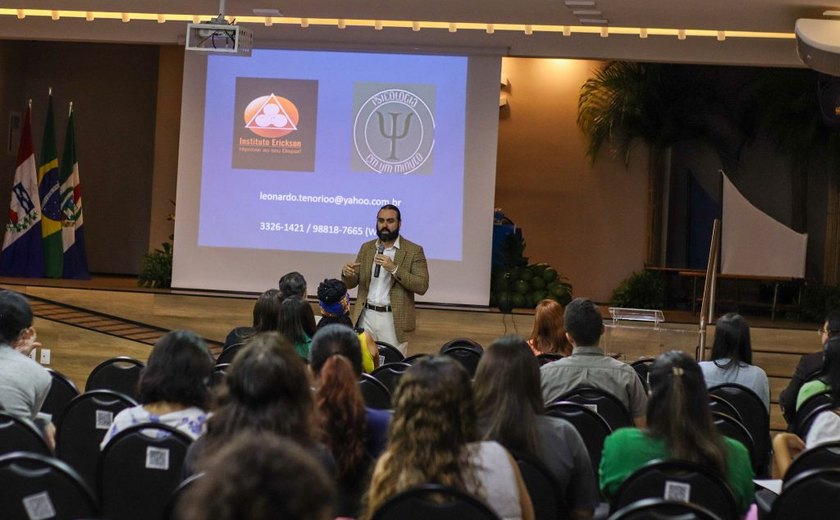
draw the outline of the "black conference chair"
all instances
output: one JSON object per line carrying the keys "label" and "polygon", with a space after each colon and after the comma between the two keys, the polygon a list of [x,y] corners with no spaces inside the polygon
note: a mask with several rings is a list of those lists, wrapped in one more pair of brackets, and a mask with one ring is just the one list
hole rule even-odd
{"label": "black conference chair", "polygon": [[563,358],[562,354],[554,353],[542,353],[537,356],[537,360],[540,366],[556,361]]}
{"label": "black conference chair", "polygon": [[369,408],[386,410],[391,408],[391,394],[387,387],[380,381],[371,375],[363,373],[359,382],[361,392],[366,406]]}
{"label": "black conference chair", "polygon": [[557,398],[554,402],[563,401],[575,402],[588,407],[603,417],[613,431],[622,427],[630,427],[634,426],[633,420],[625,405],[616,397],[612,394],[599,388],[589,387],[579,387],[573,389]]}
{"label": "black conference chair", "polygon": [[760,462],[757,455],[752,437],[743,424],[733,417],[720,412],[712,412],[714,424],[720,434],[729,437],[742,443],[748,451],[753,469],[757,473]]}
{"label": "black conference chair", "polygon": [[830,393],[820,393],[812,396],[805,400],[795,413],[793,422],[791,426],[791,431],[803,439],[805,439],[811,426],[817,415],[822,412],[832,408],[832,399]]}
{"label": "black conference chair", "polygon": [[546,407],[545,414],[549,416],[562,418],[571,423],[581,436],[585,444],[596,480],[598,473],[605,438],[612,433],[612,429],[603,417],[580,403],[566,402],[556,402]]}
{"label": "black conference chair", "polygon": [[709,395],[709,406],[712,413],[719,412],[729,416],[735,419],[743,425],[743,420],[738,410],[724,398],[716,395]]}
{"label": "black conference chair", "polygon": [[804,450],[801,454],[794,459],[788,469],[784,476],[784,481],[787,482],[809,470],[819,469],[840,468],[840,441],[835,441]]}
{"label": "black conference chair", "polygon": [[161,519],[170,497],[181,481],[182,465],[192,439],[176,428],[158,423],[147,423],[132,426],[122,431],[112,438],[102,452],[98,467],[98,484],[104,517],[123,520]]}
{"label": "black conference chair", "polygon": [[43,436],[35,426],[19,418],[2,411],[0,411],[0,454],[21,451],[29,452],[39,454],[46,456],[51,456],[52,454]]}
{"label": "black conference chair", "polygon": [[377,348],[380,356],[385,361],[381,364],[399,362],[403,361],[405,357],[399,349],[389,343],[381,341],[376,341]]}
{"label": "black conference chair", "polygon": [[458,361],[468,372],[471,378],[474,376],[481,358],[482,352],[469,347],[459,346],[448,348],[442,355],[448,356]]}
{"label": "black conference chair", "polygon": [[762,400],[749,388],[733,383],[728,383],[715,386],[709,389],[709,394],[722,397],[735,407],[741,415],[742,423],[749,432],[753,439],[758,464],[756,472],[757,477],[769,476],[769,467],[771,452],[771,444],[769,426],[769,414]]}
{"label": "black conference chair", "polygon": [[470,348],[480,353],[483,353],[484,349],[479,343],[469,338],[456,338],[445,343],[439,350],[439,354],[445,354],[449,349],[457,347],[463,347]]}
{"label": "black conference chair", "polygon": [[407,357],[402,360],[403,363],[406,363],[412,365],[418,360],[422,358],[426,357],[430,354],[423,353],[419,353]]}
{"label": "black conference chair", "polygon": [[632,503],[609,516],[608,520],[724,520],[707,509],[692,503],[666,500],[655,498],[649,498]]}
{"label": "black conference chair", "polygon": [[52,378],[50,390],[41,408],[41,412],[52,415],[54,420],[75,397],[80,394],[75,384],[68,377],[53,369],[47,368]]}
{"label": "black conference chair", "polygon": [[385,385],[385,386],[392,395],[402,376],[411,365],[401,362],[397,362],[395,363],[387,363],[375,369],[370,375]]}
{"label": "black conference chair", "polygon": [[646,391],[649,387],[648,380],[648,374],[651,366],[655,358],[643,358],[638,360],[631,363],[630,366],[635,370],[641,381]]}
{"label": "black conference chair", "polygon": [[549,469],[540,460],[522,453],[513,452],[512,455],[516,461],[532,502],[536,520],[554,520],[567,517],[567,508],[564,498],[560,493],[559,485]]}
{"label": "black conference chair", "polygon": [[245,343],[235,343],[223,349],[223,351],[219,355],[216,361],[216,365],[228,364],[228,365],[232,363],[236,355],[245,345]]}
{"label": "black conference chair", "polygon": [[106,360],[93,369],[88,378],[85,388],[86,392],[93,390],[110,390],[124,394],[134,399],[138,398],[137,386],[144,363],[136,359],[124,355]]}
{"label": "black conference chair", "polygon": [[707,509],[722,519],[734,519],[739,517],[737,505],[731,490],[726,482],[706,468],[697,464],[679,460],[666,460],[664,461],[653,461],[639,468],[621,484],[611,503],[611,510],[617,511],[637,501],[648,498],[656,498],[693,503]]}
{"label": "black conference chair", "polygon": [[372,520],[498,520],[500,519],[487,505],[468,494],[454,488],[438,485],[427,484],[406,490],[389,499],[373,513]]}
{"label": "black conference chair", "polygon": [[835,468],[825,469],[812,469],[801,473],[791,479],[784,482],[782,491],[773,504],[769,520],[806,520],[836,518],[840,509],[840,468]]}
{"label": "black conference chair", "polygon": [[73,400],[59,417],[56,426],[56,455],[75,469],[86,482],[92,486],[95,482],[97,463],[100,453],[100,443],[111,424],[115,415],[125,408],[138,405],[135,400],[123,394],[107,390],[94,390],[80,395]]}
{"label": "black conference chair", "polygon": [[84,518],[99,518],[99,508],[92,492],[85,482],[70,466],[55,458],[27,452],[13,452],[0,456],[0,502],[3,506],[2,518],[6,520],[31,520],[35,518],[49,518],[53,520],[74,520]]}
{"label": "black conference chair", "polygon": [[210,380],[210,388],[216,388],[224,382],[226,375],[227,371],[231,365],[230,363],[221,363],[216,365],[211,375]]}

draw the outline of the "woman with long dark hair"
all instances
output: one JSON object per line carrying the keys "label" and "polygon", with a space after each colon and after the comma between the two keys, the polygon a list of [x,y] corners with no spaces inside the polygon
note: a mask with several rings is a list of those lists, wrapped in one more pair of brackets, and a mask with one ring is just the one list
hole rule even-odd
{"label": "woman with long dark hair", "polygon": [[276,330],[286,337],[293,345],[299,356],[308,362],[310,352],[312,337],[317,329],[312,310],[308,302],[297,296],[289,296],[281,301]]}
{"label": "woman with long dark hair", "polygon": [[710,361],[702,361],[700,365],[708,388],[725,383],[735,383],[746,387],[753,391],[762,401],[769,413],[769,384],[767,376],[764,370],[752,364],[751,339],[749,325],[743,317],[735,313],[728,313],[718,319],[715,325],[715,332]]}
{"label": "woman with long dark hair", "polygon": [[350,328],[336,323],[320,329],[313,338],[310,367],[315,377],[316,393],[315,399],[324,440],[336,461],[339,490],[339,501],[338,516],[357,517],[361,497],[368,484],[371,465],[384,449],[390,415],[387,411],[366,409],[357,379],[361,376],[361,351],[356,333]]}
{"label": "woman with long dark hair", "polygon": [[805,440],[805,445],[809,448],[828,442],[840,440],[840,336],[834,336],[827,341],[824,352],[824,361],[822,374],[817,380],[804,384],[799,394],[811,392],[813,386],[813,391],[829,392],[833,402],[832,409],[819,414],[812,425]]}
{"label": "woman with long dark hair", "polygon": [[103,448],[116,434],[132,425],[149,422],[160,423],[175,427],[195,439],[203,433],[208,416],[206,410],[210,396],[208,382],[214,368],[214,360],[204,340],[194,332],[183,330],[175,330],[166,334],[156,342],[140,375],[138,389],[140,405],[124,409],[116,415],[101,443]]}
{"label": "woman with long dark hair", "polygon": [[281,295],[280,291],[276,289],[269,289],[260,295],[254,305],[252,312],[252,327],[247,327],[243,326],[235,328],[229,332],[225,340],[224,348],[234,344],[243,343],[259,332],[267,332],[277,330],[279,315],[280,311]]}
{"label": "woman with long dark hair", "polygon": [[539,301],[535,309],[533,329],[527,343],[534,355],[546,353],[559,354],[566,356],[571,354],[572,348],[565,335],[564,318],[564,307],[555,300],[546,299]]}
{"label": "woman with long dark hair", "polygon": [[479,432],[483,439],[497,441],[509,450],[543,462],[553,475],[563,495],[564,500],[573,518],[589,518],[598,502],[598,493],[590,461],[583,440],[571,424],[562,419],[545,416],[540,383],[539,364],[523,339],[517,336],[505,336],[492,343],[484,352],[478,365],[473,384],[475,395]]}
{"label": "woman with long dark hair", "polygon": [[416,485],[431,483],[454,487],[484,500],[502,519],[533,519],[533,511],[531,501],[515,462],[502,446],[492,441],[478,442],[474,399],[469,377],[465,369],[456,361],[446,356],[428,356],[419,360],[404,374],[393,396],[394,414],[389,430],[388,446],[377,462],[367,499],[368,516],[390,498],[400,492]]}
{"label": "woman with long dark hair", "polygon": [[747,512],[753,500],[753,473],[748,451],[741,443],[721,435],[714,425],[708,403],[709,399],[702,371],[693,359],[680,350],[661,354],[651,365],[649,376],[651,394],[647,405],[647,429],[622,428],[612,433],[605,441],[600,469],[600,484],[602,491],[608,498],[615,494],[622,482],[641,466],[650,461],[660,459],[677,459],[692,462],[704,466],[726,481],[732,489],[741,513]]}

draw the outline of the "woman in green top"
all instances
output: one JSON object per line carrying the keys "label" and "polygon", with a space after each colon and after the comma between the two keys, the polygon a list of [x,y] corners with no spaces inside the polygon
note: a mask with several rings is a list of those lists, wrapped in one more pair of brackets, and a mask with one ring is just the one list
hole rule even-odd
{"label": "woman in green top", "polygon": [[[297,296],[291,296],[281,300],[276,330],[286,337],[293,345],[297,353],[308,363],[310,358],[311,338],[314,333],[314,321],[313,312],[308,302]],[[309,321],[311,319],[313,328],[311,332],[308,329]]]}
{"label": "woman in green top", "polygon": [[796,407],[797,411],[803,403],[810,397],[819,394],[831,392],[832,384],[836,382],[840,382],[840,336],[835,336],[828,339],[824,346],[823,357],[823,366],[819,377],[803,384],[797,395]]}
{"label": "woman in green top", "polygon": [[679,459],[703,465],[728,482],[741,512],[745,514],[753,501],[753,473],[748,450],[739,442],[720,435],[714,425],[708,404],[709,400],[702,372],[696,362],[684,352],[674,351],[661,354],[652,365],[649,374],[651,394],[647,405],[647,429],[625,428],[617,430],[605,440],[599,473],[601,490],[607,498],[611,498],[625,479],[646,463],[658,459]]}

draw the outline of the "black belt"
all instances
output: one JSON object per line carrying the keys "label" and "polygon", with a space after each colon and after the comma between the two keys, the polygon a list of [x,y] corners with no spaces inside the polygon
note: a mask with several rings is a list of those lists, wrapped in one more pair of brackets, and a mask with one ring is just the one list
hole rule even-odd
{"label": "black belt", "polygon": [[377,306],[369,303],[365,303],[365,308],[375,311],[380,312],[391,312],[392,310],[391,306],[390,305],[382,306]]}

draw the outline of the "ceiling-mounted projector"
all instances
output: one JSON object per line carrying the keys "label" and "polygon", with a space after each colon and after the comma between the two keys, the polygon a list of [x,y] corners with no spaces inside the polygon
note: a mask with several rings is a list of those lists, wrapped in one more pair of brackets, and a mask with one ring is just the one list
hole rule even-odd
{"label": "ceiling-mounted projector", "polygon": [[814,70],[835,76],[840,76],[840,20],[806,19],[797,19],[795,26],[795,32],[797,44],[797,50],[799,57],[803,63]]}
{"label": "ceiling-mounted projector", "polygon": [[220,16],[210,21],[196,24],[191,22],[187,27],[186,44],[186,50],[232,55],[250,56],[253,44],[253,33],[243,27],[227,22],[221,14]]}

